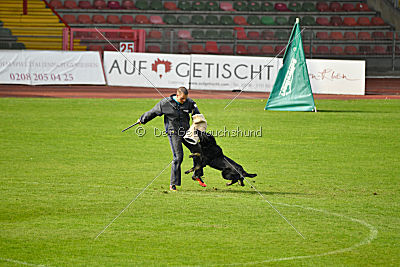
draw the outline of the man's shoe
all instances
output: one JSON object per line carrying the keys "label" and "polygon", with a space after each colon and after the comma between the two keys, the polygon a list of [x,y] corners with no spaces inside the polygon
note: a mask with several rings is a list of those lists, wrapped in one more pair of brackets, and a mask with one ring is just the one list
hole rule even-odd
{"label": "man's shoe", "polygon": [[177,191],[176,185],[170,185],[170,190],[173,191]]}
{"label": "man's shoe", "polygon": [[198,181],[200,186],[205,187],[207,186],[201,178],[197,178],[194,180]]}

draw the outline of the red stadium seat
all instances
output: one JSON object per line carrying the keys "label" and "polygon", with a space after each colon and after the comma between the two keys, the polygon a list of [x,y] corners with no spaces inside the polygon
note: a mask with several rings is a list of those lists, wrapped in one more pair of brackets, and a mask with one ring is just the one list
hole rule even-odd
{"label": "red stadium seat", "polygon": [[330,25],[333,26],[341,26],[343,23],[343,21],[341,17],[339,16],[335,16],[331,17],[330,21]]}
{"label": "red stadium seat", "polygon": [[357,23],[361,26],[370,26],[371,24],[370,19],[367,17],[360,17],[357,19]]}
{"label": "red stadium seat", "polygon": [[344,55],[344,49],[340,46],[332,46],[330,50],[330,54],[335,55]]}
{"label": "red stadium seat", "polygon": [[344,35],[344,39],[349,40],[357,40],[357,36],[355,32],[345,32]]}
{"label": "red stadium seat", "polygon": [[374,46],[373,51],[374,54],[387,54],[387,49],[383,46]]}
{"label": "red stadium seat", "polygon": [[[400,53],[400,48],[399,46],[395,46],[395,54],[399,55]],[[393,46],[388,46],[387,50],[388,52],[388,53],[392,54],[393,52]]]}
{"label": "red stadium seat", "polygon": [[263,45],[261,50],[261,54],[266,55],[273,55],[274,53],[274,47],[269,45]]}
{"label": "red stadium seat", "polygon": [[181,39],[193,39],[191,35],[190,31],[186,30],[179,30],[177,34],[178,38]]}
{"label": "red stadium seat", "polygon": [[90,38],[90,33],[88,32],[84,32],[78,31],[77,33],[76,31],[74,37],[77,38],[82,39],[86,39]]}
{"label": "red stadium seat", "polygon": [[119,48],[117,47],[115,47],[109,44],[108,44],[104,46],[104,51],[117,51],[115,50]]}
{"label": "red stadium seat", "polygon": [[[393,32],[386,32],[386,39],[394,40],[393,39],[394,35]],[[400,40],[400,38],[399,33],[396,33],[395,37],[396,35],[396,40]]]}
{"label": "red stadium seat", "polygon": [[67,14],[63,16],[63,20],[69,24],[76,24],[77,22],[77,21],[74,15],[68,14]]}
{"label": "red stadium seat", "polygon": [[150,24],[150,22],[146,16],[144,15],[137,15],[135,18],[135,23],[138,24]]}
{"label": "red stadium seat", "polygon": [[172,10],[174,11],[179,10],[179,9],[176,4],[175,2],[164,2],[164,8],[167,10]]}
{"label": "red stadium seat", "polygon": [[358,51],[356,47],[354,46],[346,46],[344,50],[344,53],[347,55],[357,55],[358,53]]}
{"label": "red stadium seat", "polygon": [[[132,39],[134,38],[134,34],[131,32],[120,32],[119,35],[120,38],[128,40],[128,39]],[[129,26],[120,26],[120,29],[133,29]]]}
{"label": "red stadium seat", "polygon": [[260,38],[260,33],[257,31],[249,31],[247,35],[248,39],[255,40],[259,40]]}
{"label": "red stadium seat", "polygon": [[133,1],[131,0],[124,0],[122,3],[122,8],[127,9],[135,9],[135,6]]}
{"label": "red stadium seat", "polygon": [[207,41],[206,44],[205,51],[210,54],[218,54],[219,52],[217,44],[215,41]]}
{"label": "red stadium seat", "polygon": [[106,20],[108,24],[121,24],[120,18],[116,15],[108,15],[107,18],[107,20]]}
{"label": "red stadium seat", "polygon": [[372,32],[372,39],[377,40],[385,40],[386,38],[385,33],[383,32]]}
{"label": "red stadium seat", "polygon": [[330,39],[329,36],[328,32],[317,32],[316,34],[316,38],[322,40],[328,40]]}
{"label": "red stadium seat", "polygon": [[324,17],[317,17],[316,22],[318,25],[325,26],[330,26],[330,23],[328,18]]}
{"label": "red stadium seat", "polygon": [[317,3],[316,7],[319,12],[326,12],[330,11],[329,6],[327,3],[323,2],[322,3],[320,2],[318,3]]}
{"label": "red stadium seat", "polygon": [[231,46],[227,45],[221,45],[219,48],[219,54],[228,55],[232,55],[233,53],[233,48]]}
{"label": "red stadium seat", "polygon": [[237,25],[249,25],[246,20],[243,16],[235,16],[234,19],[234,23]]}
{"label": "red stadium seat", "polygon": [[318,46],[316,50],[316,54],[321,55],[325,55],[329,54],[329,48],[327,46],[321,45],[323,46]]}
{"label": "red stadium seat", "polygon": [[78,8],[77,3],[73,0],[66,0],[64,3],[64,7],[67,9],[78,9],[79,7]]}
{"label": "red stadium seat", "polygon": [[204,49],[203,45],[199,44],[193,44],[191,47],[191,52],[194,54],[203,54],[205,53],[205,49]]}
{"label": "red stadium seat", "polygon": [[151,17],[150,15],[150,23],[153,24],[166,24],[163,22],[163,18],[162,20],[161,16],[156,15],[152,15]]}
{"label": "red stadium seat", "polygon": [[79,1],[78,6],[82,9],[92,9],[93,7],[90,2],[91,1]]}
{"label": "red stadium seat", "polygon": [[119,39],[119,33],[117,32],[106,32],[105,35],[105,37],[112,40],[117,39]]}
{"label": "red stadium seat", "polygon": [[286,48],[286,46],[280,45],[276,46],[275,45],[274,53],[276,56],[281,55],[283,56],[285,52]]}
{"label": "red stadium seat", "polygon": [[377,26],[382,26],[386,24],[382,18],[378,17],[373,17],[371,20],[371,24]]}
{"label": "red stadium seat", "polygon": [[341,32],[330,32],[329,37],[329,39],[334,40],[343,40],[344,38],[343,33]]}
{"label": "red stadium seat", "polygon": [[362,12],[366,11],[370,11],[368,4],[364,3],[356,3],[355,9],[357,10],[355,11],[360,11]]}
{"label": "red stadium seat", "polygon": [[146,48],[146,52],[153,53],[160,53],[161,51],[161,50],[160,46],[156,45],[150,45]]}
{"label": "red stadium seat", "polygon": [[93,4],[94,8],[99,9],[107,9],[107,5],[105,1],[103,0],[95,0]]}
{"label": "red stadium seat", "polygon": [[246,40],[247,38],[246,32],[245,32],[243,27],[234,27],[235,32],[236,30],[236,35],[237,39],[242,40]]}
{"label": "red stadium seat", "polygon": [[235,9],[233,9],[232,3],[228,2],[221,2],[220,5],[220,9],[224,11],[235,11]]}
{"label": "red stadium seat", "polygon": [[354,4],[350,3],[343,3],[343,6],[342,7],[344,11],[349,12],[354,12],[356,10]]}
{"label": "red stadium seat", "polygon": [[59,0],[51,0],[49,3],[49,5],[55,9],[62,9],[63,7],[63,5],[61,1]]}
{"label": "red stadium seat", "polygon": [[274,7],[275,9],[276,10],[282,12],[286,12],[290,11],[285,3],[276,3]]}
{"label": "red stadium seat", "polygon": [[98,24],[105,24],[106,22],[106,20],[103,15],[93,15],[92,18],[93,23]]}
{"label": "red stadium seat", "polygon": [[182,41],[178,42],[178,53],[185,54],[190,53],[190,50],[187,42],[185,41]]}
{"label": "red stadium seat", "polygon": [[358,25],[354,17],[345,17],[343,20],[343,25],[346,26],[356,26]]}
{"label": "red stadium seat", "polygon": [[[311,54],[310,49],[310,46],[309,45],[305,45],[303,48],[305,55],[309,55]],[[316,52],[316,50],[314,46],[311,48],[312,52],[312,54],[315,54]]]}
{"label": "red stadium seat", "polygon": [[358,35],[358,40],[372,40],[371,34],[368,32],[359,32]]}
{"label": "red stadium seat", "polygon": [[103,52],[103,50],[102,46],[98,45],[89,45],[87,48],[88,51],[96,51]]}
{"label": "red stadium seat", "polygon": [[[151,30],[148,34],[147,38],[148,37],[150,39],[162,39],[162,33],[160,31],[156,30]],[[190,35],[190,31],[189,34],[188,34],[190,38],[180,38],[183,39],[192,39]],[[178,38],[179,36],[179,31],[178,33]]]}
{"label": "red stadium seat", "polygon": [[78,23],[83,24],[92,24],[92,21],[89,15],[83,14],[80,15],[79,14],[77,19]]}
{"label": "red stadium seat", "polygon": [[236,48],[236,54],[241,55],[247,55],[247,50],[245,46],[243,45],[237,45]]}
{"label": "red stadium seat", "polygon": [[134,24],[134,20],[133,16],[129,15],[122,15],[121,18],[121,23],[124,24]]}
{"label": "red stadium seat", "polygon": [[259,46],[253,45],[249,45],[247,48],[248,54],[251,55],[260,55],[261,53]]}
{"label": "red stadium seat", "polygon": [[268,40],[272,40],[276,39],[274,37],[274,32],[269,30],[263,30],[261,35],[261,39]]}
{"label": "red stadium seat", "polygon": [[339,12],[342,11],[342,7],[340,3],[338,2],[334,2],[330,3],[329,7],[331,11],[335,12]]}
{"label": "red stadium seat", "polygon": [[121,9],[120,3],[117,1],[108,1],[107,7],[111,9]]}

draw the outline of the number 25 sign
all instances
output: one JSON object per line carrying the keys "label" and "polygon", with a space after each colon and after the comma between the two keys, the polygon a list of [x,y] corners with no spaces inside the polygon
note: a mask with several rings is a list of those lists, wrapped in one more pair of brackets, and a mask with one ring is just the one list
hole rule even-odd
{"label": "number 25 sign", "polygon": [[135,52],[134,51],[134,42],[121,42],[120,45],[120,52],[131,53]]}

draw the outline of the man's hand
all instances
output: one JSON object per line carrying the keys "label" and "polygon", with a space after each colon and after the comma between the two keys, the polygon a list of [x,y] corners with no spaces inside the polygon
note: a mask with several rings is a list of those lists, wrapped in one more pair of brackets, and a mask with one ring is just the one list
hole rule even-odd
{"label": "man's hand", "polygon": [[137,121],[137,122],[140,126],[142,124],[139,118]]}

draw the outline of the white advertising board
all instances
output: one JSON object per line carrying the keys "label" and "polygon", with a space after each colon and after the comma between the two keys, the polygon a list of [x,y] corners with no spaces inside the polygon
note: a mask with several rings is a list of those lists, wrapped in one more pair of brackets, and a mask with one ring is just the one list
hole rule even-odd
{"label": "white advertising board", "polygon": [[21,50],[0,50],[0,84],[7,84],[43,85],[74,84],[81,84],[104,85],[105,81],[99,52],[58,51],[43,51]]}

